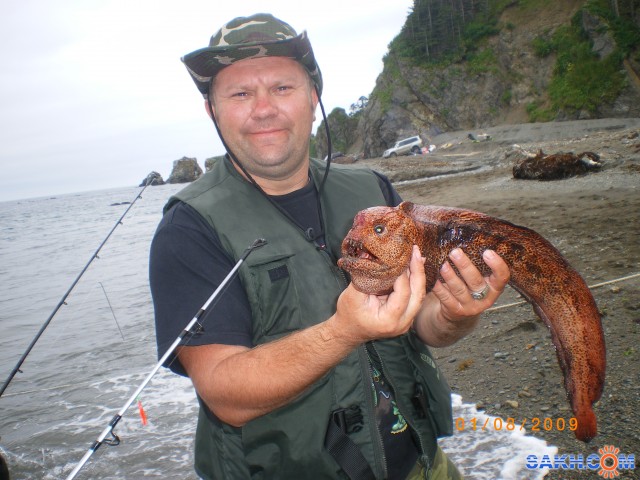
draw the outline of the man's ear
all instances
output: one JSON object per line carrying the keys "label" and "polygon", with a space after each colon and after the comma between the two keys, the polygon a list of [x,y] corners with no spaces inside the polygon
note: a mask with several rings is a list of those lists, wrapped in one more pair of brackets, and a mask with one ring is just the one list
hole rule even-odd
{"label": "man's ear", "polygon": [[315,122],[316,118],[316,114],[315,113],[319,102],[319,98],[317,92],[317,90],[314,85],[314,87],[311,91],[313,115],[313,121]]}
{"label": "man's ear", "polygon": [[[205,99],[204,103],[205,107],[205,109],[209,117],[212,118],[215,114],[215,109],[209,101]],[[213,107],[213,112],[212,110]]]}

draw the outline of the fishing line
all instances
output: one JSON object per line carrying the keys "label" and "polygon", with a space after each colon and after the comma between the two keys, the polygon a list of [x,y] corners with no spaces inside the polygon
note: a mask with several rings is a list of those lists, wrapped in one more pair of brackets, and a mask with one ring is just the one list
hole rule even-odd
{"label": "fishing line", "polygon": [[[112,419],[96,440],[91,446],[67,478],[67,480],[72,480],[86,463],[94,452],[104,443],[115,446],[120,443],[119,437],[113,433],[113,430],[126,411],[139,396],[142,391],[161,367],[190,331],[199,321],[211,304],[225,288],[227,284],[231,281],[242,264],[252,251],[267,244],[267,241],[263,239],[256,239],[243,253],[241,257],[221,283],[211,295],[193,318],[186,326],[150,372],[142,383]],[[111,435],[110,439],[106,439],[107,435]]]}
{"label": "fishing line", "polygon": [[120,333],[123,341],[125,340],[125,338],[121,329],[118,322],[111,304],[106,291],[102,283],[98,282],[101,287],[103,291],[109,307],[110,309],[115,322]]}
{"label": "fishing line", "polygon": [[98,254],[118,226],[139,198],[141,198],[142,194],[147,187],[155,182],[155,178],[149,181],[149,175],[145,180],[145,184],[141,191],[135,197],[96,250],[69,288],[42,326],[25,351],[17,363],[0,389],[0,398],[12,380],[19,371],[21,372],[20,368],[35,345],[57,313],[60,308],[64,305],[67,298],[95,258],[98,258]]}
{"label": "fishing line", "polygon": [[[598,288],[599,287],[620,282],[628,280],[635,278],[640,277],[640,273],[636,273],[627,276],[612,280],[599,283],[588,287],[590,289]],[[524,300],[508,304],[497,306],[492,307],[484,311],[486,312],[491,312],[500,310],[524,304],[529,303],[528,301]]]}
{"label": "fishing line", "polygon": [[[72,384],[58,385],[53,387],[37,389],[21,391],[22,392],[9,393],[5,394],[5,397],[9,397],[30,394],[44,392],[57,390],[69,387],[78,387],[79,385],[77,382]],[[95,382],[87,382],[82,386],[88,386],[93,384]],[[106,382],[100,382],[105,384]]]}

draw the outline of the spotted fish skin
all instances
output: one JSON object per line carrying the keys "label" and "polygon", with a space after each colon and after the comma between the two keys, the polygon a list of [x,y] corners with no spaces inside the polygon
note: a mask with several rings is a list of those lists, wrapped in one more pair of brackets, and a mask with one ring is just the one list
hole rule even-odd
{"label": "spotted fish skin", "polygon": [[483,262],[482,253],[488,249],[495,250],[509,266],[511,275],[509,284],[531,304],[535,312],[550,330],[558,361],[564,377],[564,386],[578,425],[574,433],[577,439],[587,442],[597,435],[597,422],[592,406],[601,396],[604,386],[606,362],[606,350],[600,314],[590,290],[580,275],[551,243],[533,230],[475,211],[446,207],[417,205],[410,202],[404,202],[397,207],[373,207],[359,212],[342,245],[342,257],[337,264],[349,273],[354,287],[363,293],[374,294],[388,294],[396,278],[408,267],[413,243],[418,246],[425,261],[427,291],[431,290],[439,275],[439,270],[453,248],[462,248],[476,267],[485,275],[490,275],[490,268]]}

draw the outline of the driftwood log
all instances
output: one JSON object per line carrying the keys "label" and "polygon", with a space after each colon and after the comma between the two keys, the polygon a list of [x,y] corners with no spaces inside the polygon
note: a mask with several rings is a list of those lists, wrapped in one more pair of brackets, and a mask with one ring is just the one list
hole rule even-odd
{"label": "driftwood log", "polygon": [[598,154],[591,152],[583,152],[579,154],[569,153],[558,153],[546,155],[540,149],[536,155],[518,160],[513,167],[513,177],[517,179],[548,180],[553,180],[562,179],[600,170],[603,164]]}

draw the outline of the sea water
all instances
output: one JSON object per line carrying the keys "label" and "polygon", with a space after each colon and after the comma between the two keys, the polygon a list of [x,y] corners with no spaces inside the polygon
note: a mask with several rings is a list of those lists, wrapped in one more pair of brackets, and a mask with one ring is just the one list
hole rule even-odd
{"label": "sea water", "polygon": [[[7,459],[12,479],[59,479],[67,476],[157,363],[152,306],[148,282],[148,249],[166,199],[183,186],[167,185],[147,188],[138,200],[139,188],[125,188],[0,203],[0,382],[4,382],[33,338],[115,225],[115,230],[78,281],[0,400],[0,453]],[[91,457],[76,478],[126,479],[157,478],[197,479],[193,469],[193,441],[198,405],[190,382],[161,368],[138,398],[149,421],[143,426],[136,400],[113,430],[120,440],[119,446],[102,445]],[[525,467],[526,454],[553,455],[558,449],[517,429],[513,431],[489,429],[481,432],[465,429],[442,442],[443,447],[469,479],[540,479],[546,471],[528,471]],[[471,405],[454,395],[454,417],[485,418]],[[136,200],[121,224],[117,223],[132,201]],[[194,305],[194,316],[200,307]]]}

